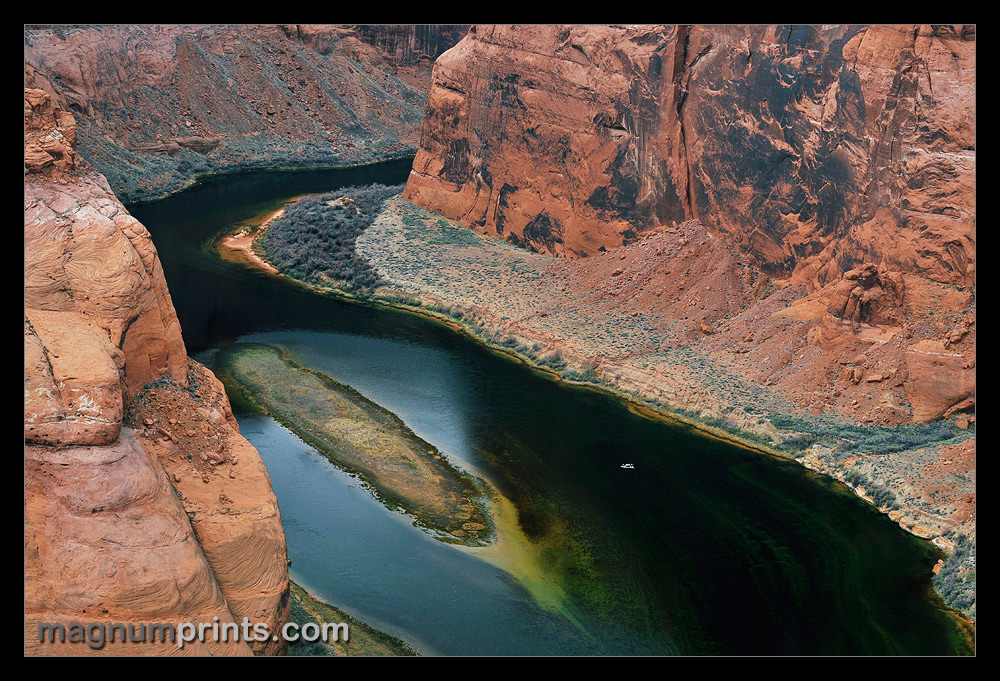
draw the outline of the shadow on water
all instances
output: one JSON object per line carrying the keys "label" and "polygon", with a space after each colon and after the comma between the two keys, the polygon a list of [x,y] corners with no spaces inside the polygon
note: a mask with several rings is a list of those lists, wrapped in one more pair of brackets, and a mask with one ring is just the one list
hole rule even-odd
{"label": "shadow on water", "polygon": [[[385,510],[364,488],[271,419],[236,407],[243,434],[262,452],[279,499],[295,578],[326,600],[428,652],[449,654],[668,653],[713,654],[942,654],[970,652],[961,630],[930,592],[930,573],[937,556],[933,547],[908,535],[840,486],[793,463],[766,457],[676,426],[638,416],[612,397],[563,385],[493,353],[441,325],[410,314],[337,300],[222,260],[203,247],[219,231],[277,207],[290,197],[354,184],[403,182],[409,162],[346,170],[228,177],[132,210],[153,235],[190,352],[211,366],[214,349],[239,340],[282,344],[300,361],[352,387],[400,417],[415,433],[497,488],[521,536],[521,552],[480,557],[435,541],[399,514]],[[496,565],[504,565],[523,578],[520,583]]]}

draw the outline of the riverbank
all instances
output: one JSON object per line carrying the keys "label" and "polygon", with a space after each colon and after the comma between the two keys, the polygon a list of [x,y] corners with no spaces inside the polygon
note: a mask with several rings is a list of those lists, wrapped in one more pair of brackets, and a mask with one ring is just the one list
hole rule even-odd
{"label": "riverbank", "polygon": [[272,222],[284,215],[285,209],[281,208],[258,219],[248,221],[234,233],[224,237],[219,243],[217,248],[223,259],[246,264],[262,269],[272,275],[280,275],[279,270],[257,254],[254,248],[254,240],[264,233]]}
{"label": "riverbank", "polygon": [[237,344],[221,351],[217,360],[220,375],[233,395],[279,421],[341,468],[363,480],[378,498],[391,507],[398,507],[443,542],[473,545],[489,544],[492,536],[492,524],[485,509],[486,500],[481,486],[467,474],[453,467],[438,450],[416,436],[399,418],[368,400],[354,390],[296,362],[285,349],[269,345]]}
{"label": "riverbank", "polygon": [[381,155],[373,153],[358,161],[316,161],[304,160],[299,164],[284,165],[280,163],[270,164],[264,160],[258,163],[240,163],[227,166],[214,167],[210,170],[179,180],[160,190],[144,190],[137,193],[123,192],[122,202],[132,206],[155,202],[184,191],[200,186],[222,181],[243,175],[265,174],[281,174],[290,175],[368,167],[408,160],[411,162],[416,149],[408,146],[403,149]]}
{"label": "riverbank", "polygon": [[414,656],[418,655],[405,642],[373,627],[318,599],[297,583],[290,581],[290,621],[298,626],[298,632],[307,624],[317,625],[321,628],[326,624],[336,625],[345,623],[348,628],[348,639],[343,641],[338,635],[338,640],[309,642],[298,641],[289,643],[288,656]]}
{"label": "riverbank", "polygon": [[[529,252],[481,236],[396,198],[388,201],[378,219],[357,239],[357,255],[371,263],[384,282],[365,303],[394,307],[438,321],[557,380],[608,393],[627,401],[640,413],[687,426],[765,454],[794,459],[811,469],[838,479],[909,532],[928,539],[947,554],[954,549],[959,535],[975,541],[974,466],[955,465],[955,452],[974,455],[974,425],[965,431],[949,422],[935,426],[858,426],[838,416],[801,408],[769,380],[759,381],[731,361],[731,349],[713,347],[714,333],[696,333],[666,313],[641,309],[642,300],[629,299],[625,269],[642,269],[643,252],[664,253],[672,241],[695,242],[704,238],[699,225],[679,225],[675,231],[600,257],[577,261],[558,260]],[[746,327],[778,319],[786,326],[793,322],[774,314],[794,303],[801,293],[790,288],[770,291],[749,303],[754,318],[738,320]],[[267,259],[260,251],[261,229],[254,239],[227,245],[230,255],[260,269]],[[975,574],[974,549],[959,570],[964,579],[959,591],[966,594]],[[297,282],[321,293],[357,299],[355,293],[345,288]],[[974,606],[961,609],[974,616]]]}

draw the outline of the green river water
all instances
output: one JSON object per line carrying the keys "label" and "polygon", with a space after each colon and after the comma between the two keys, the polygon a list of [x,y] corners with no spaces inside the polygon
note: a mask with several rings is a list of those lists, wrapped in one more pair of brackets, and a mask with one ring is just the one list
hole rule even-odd
{"label": "green river water", "polygon": [[687,428],[637,415],[613,397],[554,381],[435,322],[403,312],[326,297],[219,258],[206,244],[217,234],[297,195],[376,181],[392,184],[405,180],[409,161],[347,170],[246,175],[218,179],[157,202],[129,208],[152,232],[190,353],[211,367],[217,350],[238,342],[277,343],[290,350],[298,361],[352,387],[401,418],[418,435],[440,449],[456,465],[489,481],[504,497],[499,509],[509,538],[483,554],[436,541],[402,514],[386,509],[371,493],[271,418],[234,404],[243,434],[260,450],[270,473],[286,529],[293,578],[320,598],[430,654],[962,654],[971,652],[966,631],[930,590],[931,569],[939,555],[929,543],[913,538],[840,485],[799,466],[703,436]]}

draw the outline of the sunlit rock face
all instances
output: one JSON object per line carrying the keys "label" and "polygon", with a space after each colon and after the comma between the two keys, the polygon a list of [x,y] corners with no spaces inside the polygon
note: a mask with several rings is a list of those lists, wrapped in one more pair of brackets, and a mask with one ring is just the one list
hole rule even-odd
{"label": "sunlit rock face", "polygon": [[622,245],[662,225],[697,217],[776,276],[796,275],[823,285],[865,260],[950,283],[970,283],[974,275],[975,31],[968,27],[909,27],[493,26],[472,28],[462,42],[438,59],[419,151],[407,189],[407,198],[473,228],[540,252],[577,258]]}
{"label": "sunlit rock face", "polygon": [[[909,403],[890,419],[929,420],[975,404],[975,28],[966,26],[474,26],[459,44],[437,59],[419,148],[404,195],[409,201],[489,235],[541,253],[578,259],[637,242],[694,218],[779,286],[805,285],[810,297],[793,315],[810,325],[825,324],[827,338],[854,337],[859,325],[875,325],[904,336],[891,360],[902,374]],[[845,359],[830,357],[822,376],[838,374]],[[736,289],[712,294],[738,296]],[[924,340],[937,345],[913,349]]]}
{"label": "sunlit rock face", "polygon": [[[25,291],[24,296],[25,650],[30,654],[270,654],[284,652],[283,642],[206,641],[189,645],[110,643],[96,650],[85,644],[39,642],[38,622],[134,623],[263,622],[274,630],[288,618],[288,570],[284,533],[270,481],[257,451],[238,433],[222,386],[207,369],[189,360],[150,233],[118,202],[104,178],[79,157],[73,147],[76,121],[47,91],[25,88]],[[155,401],[147,397],[151,384],[166,392]],[[207,450],[220,459],[208,464],[197,455]],[[142,406],[141,419],[132,409]]]}

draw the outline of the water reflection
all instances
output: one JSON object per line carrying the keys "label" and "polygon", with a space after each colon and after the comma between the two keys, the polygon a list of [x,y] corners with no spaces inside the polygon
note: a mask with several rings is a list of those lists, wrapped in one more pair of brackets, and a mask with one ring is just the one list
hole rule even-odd
{"label": "water reflection", "polygon": [[929,594],[929,574],[937,556],[927,544],[910,537],[840,487],[801,468],[633,414],[620,401],[551,381],[438,325],[406,313],[342,302],[220,260],[203,245],[219,230],[277,206],[291,195],[374,181],[392,183],[405,179],[408,163],[339,172],[233,178],[133,209],[153,234],[189,349],[211,366],[211,349],[239,340],[275,342],[291,349],[299,360],[351,386],[389,410],[454,461],[488,479],[502,493],[530,545],[530,556],[506,557],[521,581],[484,560],[436,541],[378,503],[365,490],[270,419],[236,410],[243,432],[265,457],[282,511],[295,577],[320,597],[404,639],[422,651],[447,654],[664,653],[788,654],[949,653],[961,647],[954,623]]}

